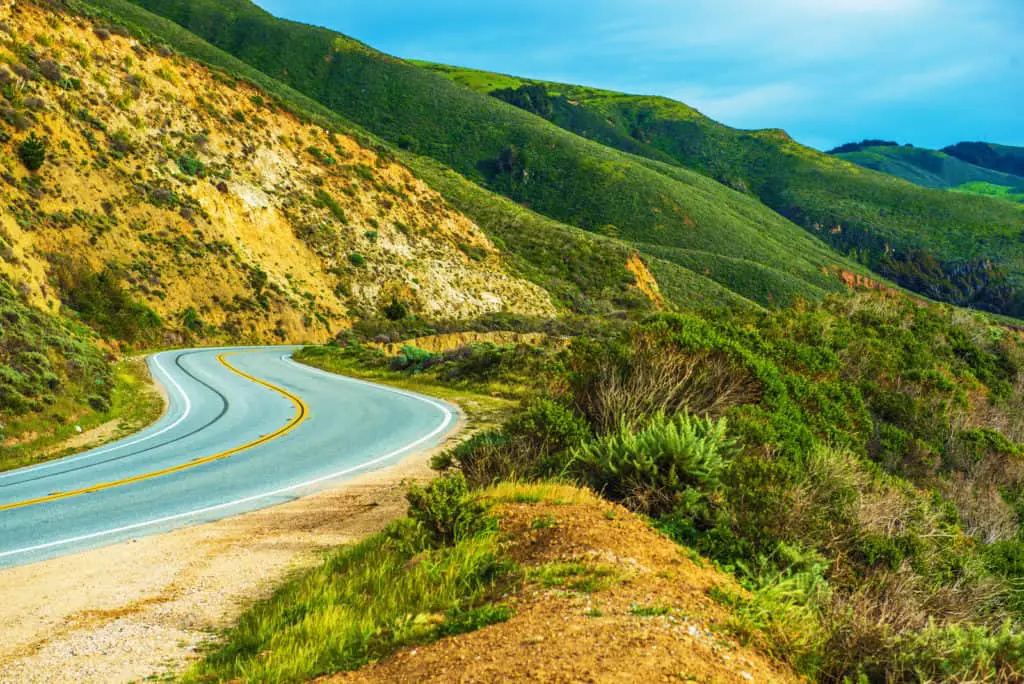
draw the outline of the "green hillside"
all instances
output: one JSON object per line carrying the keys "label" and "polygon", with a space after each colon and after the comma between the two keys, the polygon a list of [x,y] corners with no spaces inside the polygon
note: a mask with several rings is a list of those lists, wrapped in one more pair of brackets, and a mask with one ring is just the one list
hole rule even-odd
{"label": "green hillside", "polygon": [[[845,289],[832,271],[839,269],[867,272],[852,262],[836,257],[828,247],[767,208],[754,197],[726,188],[703,175],[666,162],[660,163],[583,139],[513,106],[465,89],[434,73],[377,52],[360,43],[330,31],[279,20],[243,0],[212,2],[197,0],[136,0],[136,4],[169,18],[259,70],[275,77],[408,153],[431,158],[475,182],[553,220],[626,241],[707,253],[779,271],[788,281],[787,291],[817,300],[825,292]],[[749,282],[753,287],[735,292],[754,301],[792,301],[786,294],[769,292],[754,274],[746,278],[722,275],[710,265],[698,273],[728,286]],[[114,8],[113,0],[92,3]]]}
{"label": "green hillside", "polygon": [[889,143],[882,145],[850,145],[833,150],[831,154],[864,167],[899,177],[921,186],[938,189],[963,189],[969,192],[978,185],[1004,187],[1009,194],[1018,188],[1024,189],[1024,177],[1016,176],[975,165],[944,152],[911,146]]}
{"label": "green hillside", "polygon": [[[31,305],[5,276],[0,275],[0,471],[23,464],[24,449],[18,447],[32,440],[42,426],[63,425],[69,430],[73,422],[91,418],[90,413],[103,413],[110,410],[115,381],[105,356],[95,344],[95,334],[83,325],[53,314],[47,313]],[[0,237],[0,250],[10,249]]]}
{"label": "green hillside", "polygon": [[[744,131],[723,126],[682,103],[659,97],[637,96],[578,86],[535,81],[447,66],[422,65],[467,88],[506,101],[577,134],[633,154],[698,170],[723,184],[749,194],[847,254],[905,286],[938,299],[1019,316],[1024,314],[1024,252],[1019,237],[1024,228],[1024,215],[1018,207],[986,197],[938,192],[864,169],[796,143],[780,130]],[[649,166],[660,171],[665,167],[652,161]]]}
{"label": "green hillside", "polygon": [[1016,147],[983,142],[962,142],[942,149],[943,152],[969,163],[986,168],[1018,176],[1024,177],[1024,147]]}
{"label": "green hillside", "polygon": [[[551,219],[489,191],[431,159],[391,145],[297,91],[206,42],[177,25],[125,0],[91,0],[71,4],[74,10],[136,34],[151,43],[171,46],[181,53],[212,66],[228,78],[252,83],[274,98],[272,103],[329,129],[349,134],[387,158],[395,156],[441,193],[454,207],[476,221],[502,249],[513,270],[548,290],[559,304],[574,313],[601,314],[631,309],[642,313],[654,306],[633,287],[636,278],[626,269],[626,262],[637,253],[636,248],[622,240],[590,233]],[[649,255],[643,255],[648,267],[656,276],[668,305],[752,307],[754,303],[704,275]],[[825,290],[802,282],[804,298],[819,298]],[[835,283],[825,280],[833,290]]]}

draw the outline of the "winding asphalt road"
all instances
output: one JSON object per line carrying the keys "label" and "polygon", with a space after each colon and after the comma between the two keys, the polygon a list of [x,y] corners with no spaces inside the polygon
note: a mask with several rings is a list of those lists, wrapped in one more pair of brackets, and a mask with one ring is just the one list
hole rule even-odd
{"label": "winding asphalt road", "polygon": [[165,416],[147,429],[122,441],[81,454],[0,475],[0,567],[15,566],[278,504],[400,460],[404,455],[439,444],[456,423],[456,409],[437,400],[320,371],[291,361],[292,347],[187,350],[162,353],[148,358],[153,377],[165,388],[169,403]]}

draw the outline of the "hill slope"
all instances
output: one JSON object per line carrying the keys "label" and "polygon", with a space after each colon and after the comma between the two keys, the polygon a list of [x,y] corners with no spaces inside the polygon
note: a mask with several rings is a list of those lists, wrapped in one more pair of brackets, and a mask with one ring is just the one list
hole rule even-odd
{"label": "hill slope", "polygon": [[[76,12],[119,27],[115,30],[132,33],[153,46],[167,45],[236,79],[259,86],[278,105],[304,120],[353,137],[362,144],[386,155],[394,155],[438,191],[459,210],[478,223],[491,238],[503,246],[505,259],[513,270],[547,290],[558,305],[576,313],[604,315],[633,309],[646,310],[658,305],[636,289],[637,277],[626,265],[637,263],[637,249],[620,240],[591,234],[540,215],[524,207],[516,205],[475,184],[432,159],[392,147],[331,110],[247,64],[209,44],[181,27],[125,0],[90,0],[89,4],[72,2]],[[750,306],[751,302],[705,276],[663,260],[646,257],[641,261],[659,276],[666,305],[702,303],[709,305]]]}
{"label": "hill slope", "polygon": [[[582,139],[510,105],[470,91],[411,64],[377,52],[360,43],[330,31],[279,20],[245,1],[207,2],[202,0],[140,1],[134,3],[170,19],[267,74],[277,78],[399,147],[436,160],[489,190],[500,193],[549,218],[640,245],[653,244],[715,255],[776,270],[787,279],[787,292],[767,293],[756,275],[740,280],[758,284],[756,289],[736,290],[740,281],[719,275],[711,262],[699,271],[755,301],[787,303],[793,291],[810,298],[845,288],[833,271],[861,269],[832,254],[823,244],[750,197],[728,189],[695,172],[631,155]],[[110,7],[111,0],[98,3]]]}
{"label": "hill slope", "polygon": [[1024,177],[1004,173],[970,163],[944,152],[911,146],[888,143],[879,145],[850,144],[831,151],[833,155],[861,166],[899,177],[921,186],[938,189],[962,189],[968,192],[979,186],[995,186],[1005,189],[1006,195],[1012,195],[1018,190],[1024,194]]}
{"label": "hill slope", "polygon": [[1018,176],[1024,178],[1024,147],[1017,147],[981,142],[962,142],[943,148],[942,152],[978,166]]}
{"label": "hill slope", "polygon": [[439,65],[424,65],[467,88],[505,100],[580,135],[635,154],[697,170],[724,184],[752,195],[844,253],[854,256],[877,272],[909,288],[938,299],[1016,315],[1024,315],[1024,251],[1018,237],[1024,229],[1024,211],[991,198],[936,192],[873,172],[797,144],[781,130],[741,131],[716,123],[687,105],[664,98],[631,95],[578,86],[543,82]]}
{"label": "hill slope", "polygon": [[[0,124],[6,150],[0,239],[8,247],[0,271],[21,283],[30,301],[51,311],[67,305],[110,338],[134,343],[179,342],[185,337],[257,341],[327,339],[355,317],[374,316],[395,298],[413,311],[434,317],[458,318],[499,311],[550,315],[554,310],[547,293],[510,272],[498,249],[476,226],[389,156],[300,120],[276,106],[260,91],[126,36],[20,4],[9,10],[0,55],[5,63],[0,78],[10,83]],[[42,141],[47,155],[37,172],[18,160],[30,140]]]}

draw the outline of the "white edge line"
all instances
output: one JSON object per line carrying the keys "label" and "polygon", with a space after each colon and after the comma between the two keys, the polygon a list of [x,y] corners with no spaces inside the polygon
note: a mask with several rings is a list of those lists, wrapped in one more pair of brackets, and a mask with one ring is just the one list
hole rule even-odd
{"label": "white edge line", "polygon": [[[16,470],[0,473],[0,480],[20,475],[29,474],[61,465],[73,463],[83,459],[95,457],[142,443],[155,438],[173,429],[182,423],[190,414],[193,406],[187,394],[171,374],[166,371],[160,363],[157,354],[150,357],[154,366],[159,370],[161,375],[168,380],[178,393],[184,400],[185,408],[184,413],[172,423],[159,431],[141,438],[129,441],[118,442],[108,447],[88,451],[82,454]],[[166,387],[167,385],[159,379],[157,380]]]}
{"label": "white edge line", "polygon": [[356,466],[332,473],[312,480],[241,499],[183,513],[121,527],[80,536],[8,551],[0,552],[0,558],[39,551],[139,529],[213,512],[296,491],[369,468],[414,448],[443,432],[454,421],[454,413],[447,405],[424,396],[332,373],[294,362],[286,355],[281,358],[294,366],[339,380],[371,386],[376,389],[402,395],[422,401],[439,409],[445,416],[444,421],[430,433],[394,451]]}

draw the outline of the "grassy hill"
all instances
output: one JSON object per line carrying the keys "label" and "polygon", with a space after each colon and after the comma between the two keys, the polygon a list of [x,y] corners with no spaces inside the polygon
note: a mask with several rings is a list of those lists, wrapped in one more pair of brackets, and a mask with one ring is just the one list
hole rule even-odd
{"label": "grassy hill", "polygon": [[971,164],[1021,177],[1024,177],[1024,147],[1016,147],[983,142],[962,142],[942,149],[944,153],[951,155]]}
{"label": "grassy hill", "polygon": [[937,192],[870,171],[795,143],[783,130],[742,131],[719,124],[684,104],[664,98],[630,95],[571,85],[542,82],[441,65],[421,65],[467,88],[506,101],[579,135],[649,159],[649,167],[663,173],[666,162],[696,170],[732,188],[750,194],[846,254],[911,289],[939,299],[1015,315],[1024,314],[1024,254],[1018,238],[1024,228],[1024,215],[1019,208],[985,197]]}
{"label": "grassy hill", "polygon": [[[252,84],[267,94],[274,104],[293,113],[303,120],[346,135],[388,157],[395,157],[443,195],[454,207],[479,224],[489,237],[503,247],[505,260],[514,271],[546,289],[558,305],[576,313],[599,314],[651,308],[653,302],[638,298],[635,275],[625,267],[637,254],[637,249],[624,241],[590,233],[549,218],[502,198],[428,157],[395,147],[298,91],[209,44],[188,31],[125,0],[92,0],[71,3],[76,11],[143,38],[148,44],[167,46],[211,66],[231,79]],[[676,264],[644,255],[643,261],[663,285],[667,306],[700,304],[750,306],[753,301],[724,287],[703,273],[695,273]],[[819,298],[825,289],[793,278],[795,288],[804,290],[804,298]],[[828,289],[836,289],[836,280],[821,278]],[[765,292],[753,292],[756,299],[767,301]]]}
{"label": "grassy hill", "polygon": [[[945,152],[891,143],[879,145],[846,145],[829,153],[861,166],[899,177],[921,186],[937,189],[951,189],[988,194],[1008,196],[1024,193],[1024,178],[970,163]],[[988,187],[1002,188],[1003,192],[983,192]]]}
{"label": "grassy hill", "polygon": [[[45,307],[63,306],[73,310],[109,339],[145,346],[201,340],[299,341],[330,338],[353,320],[376,315],[396,299],[412,312],[436,318],[464,318],[501,311],[547,315],[555,311],[546,292],[513,274],[497,249],[479,228],[389,156],[301,120],[269,102],[264,92],[99,26],[81,26],[27,5],[19,8],[0,48],[6,76],[23,82],[5,93],[3,185],[0,197],[11,212],[0,218],[0,235],[12,251],[0,268],[25,285],[30,298]],[[43,150],[36,166],[25,154],[33,144]]]}
{"label": "grassy hill", "polygon": [[[812,299],[844,288],[834,271],[863,271],[859,266],[836,256],[821,242],[768,209],[755,198],[725,187],[702,175],[674,165],[634,155],[573,135],[546,121],[499,100],[475,93],[427,70],[377,52],[360,43],[330,31],[278,20],[246,1],[208,2],[197,0],[157,2],[139,1],[138,5],[169,18],[264,73],[274,77],[407,152],[432,159],[492,192],[499,193],[549,219],[635,244],[649,244],[725,257],[733,264],[753,264],[777,270],[788,282],[787,290]],[[719,274],[712,260],[697,273],[732,288],[737,281],[756,284],[736,293],[753,301],[792,301],[782,293],[768,292],[755,276],[741,279]],[[419,172],[415,161],[406,161]]]}

